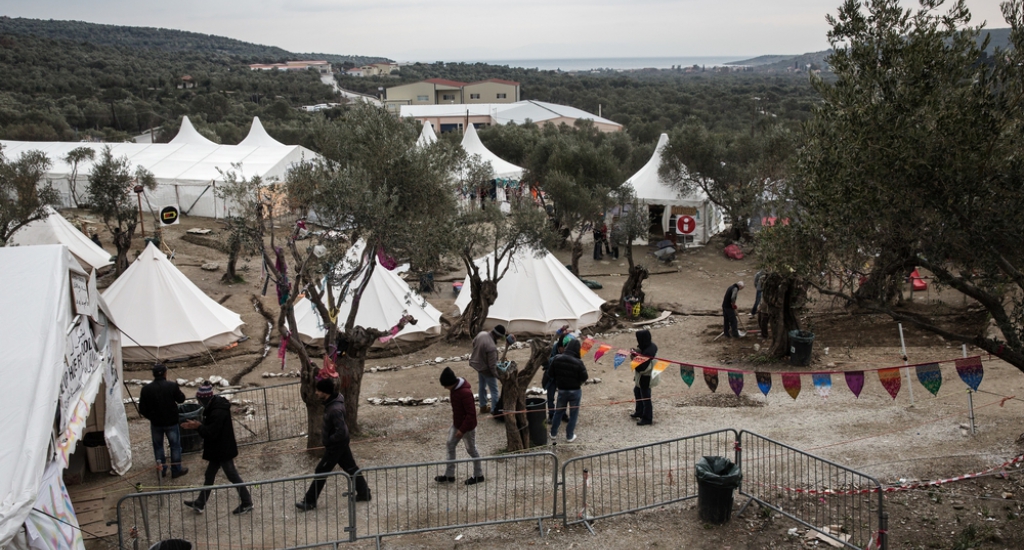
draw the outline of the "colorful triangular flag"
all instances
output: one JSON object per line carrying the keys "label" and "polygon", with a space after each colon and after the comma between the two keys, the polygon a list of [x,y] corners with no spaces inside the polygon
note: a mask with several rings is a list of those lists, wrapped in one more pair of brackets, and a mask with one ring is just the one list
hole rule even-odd
{"label": "colorful triangular flag", "polygon": [[621,364],[625,362],[627,355],[626,353],[620,350],[616,354],[613,359],[613,369],[617,369]]}
{"label": "colorful triangular flag", "polygon": [[719,381],[718,376],[718,370],[706,367],[703,367],[703,375],[705,382],[712,393],[716,392],[718,385]]}
{"label": "colorful triangular flag", "polygon": [[817,392],[823,399],[827,399],[829,396],[832,384],[831,379],[831,375],[828,373],[816,373],[812,375],[812,382]]}
{"label": "colorful triangular flag", "polygon": [[652,376],[656,376],[663,372],[669,365],[668,361],[659,360],[655,362],[652,371]]}
{"label": "colorful triangular flag", "polygon": [[591,337],[586,337],[581,343],[580,357],[582,358],[586,356],[589,351],[593,346],[595,344],[595,340]]}
{"label": "colorful triangular flag", "polygon": [[962,380],[973,390],[977,391],[984,374],[982,362],[980,357],[977,356],[968,358],[957,359],[955,363],[957,372]]}
{"label": "colorful triangular flag", "polygon": [[890,368],[886,369],[882,369],[878,371],[879,380],[883,386],[892,397],[895,400],[901,388],[901,376],[899,368]]}
{"label": "colorful triangular flag", "polygon": [[694,373],[694,367],[691,365],[680,365],[680,374],[681,378],[688,387],[691,387],[693,383],[695,378]]}
{"label": "colorful triangular flag", "polygon": [[634,370],[640,365],[649,360],[649,358],[637,355],[632,358],[631,364],[631,369]]}
{"label": "colorful triangular flag", "polygon": [[597,361],[613,347],[608,344],[601,344],[595,352],[594,360]]}
{"label": "colorful triangular flag", "polygon": [[942,383],[942,378],[940,366],[936,363],[924,365],[919,365],[915,368],[919,382],[936,397]]}
{"label": "colorful triangular flag", "polygon": [[847,385],[851,392],[858,398],[863,389],[865,379],[863,371],[846,371],[844,374]]}
{"label": "colorful triangular flag", "polygon": [[789,395],[795,400],[801,391],[801,378],[799,373],[782,373],[781,376],[784,388]]}
{"label": "colorful triangular flag", "polygon": [[755,372],[755,377],[759,388],[762,393],[767,396],[771,388],[772,384],[772,380],[771,373],[767,372]]}
{"label": "colorful triangular flag", "polygon": [[728,372],[728,380],[730,387],[734,393],[739,397],[744,385],[744,377],[742,372]]}

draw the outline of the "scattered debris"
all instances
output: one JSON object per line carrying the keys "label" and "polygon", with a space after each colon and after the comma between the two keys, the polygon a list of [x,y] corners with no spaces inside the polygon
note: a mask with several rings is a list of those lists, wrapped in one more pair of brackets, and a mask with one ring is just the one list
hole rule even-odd
{"label": "scattered debris", "polygon": [[212,233],[212,229],[198,228],[194,228],[187,230],[187,234],[206,235]]}
{"label": "scattered debris", "polygon": [[217,271],[219,268],[219,264],[215,262],[208,262],[210,263],[205,263],[201,265],[201,269],[205,271]]}

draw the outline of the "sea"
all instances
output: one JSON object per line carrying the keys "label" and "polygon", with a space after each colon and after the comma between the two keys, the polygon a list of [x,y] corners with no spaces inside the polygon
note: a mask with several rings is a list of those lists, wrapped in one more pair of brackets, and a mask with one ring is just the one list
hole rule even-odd
{"label": "sea", "polygon": [[497,65],[506,65],[511,67],[532,68],[542,70],[585,71],[606,69],[615,70],[625,70],[651,68],[662,69],[668,69],[674,66],[690,67],[695,65],[707,67],[720,66],[733,62],[749,59],[757,56],[691,56],[669,57],[633,57],[611,58],[535,59],[474,60],[465,62],[479,62]]}

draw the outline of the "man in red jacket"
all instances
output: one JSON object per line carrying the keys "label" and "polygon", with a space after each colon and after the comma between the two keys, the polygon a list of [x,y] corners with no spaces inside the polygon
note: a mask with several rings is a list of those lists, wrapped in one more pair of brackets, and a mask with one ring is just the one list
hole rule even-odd
{"label": "man in red jacket", "polygon": [[440,384],[450,391],[450,399],[453,415],[453,424],[450,428],[447,440],[447,457],[448,463],[444,475],[436,476],[435,481],[442,483],[451,483],[455,481],[455,468],[456,450],[460,439],[464,442],[467,453],[474,459],[473,464],[474,471],[473,476],[464,481],[465,485],[473,485],[484,481],[480,457],[475,441],[477,422],[477,416],[473,394],[470,384],[465,379],[457,377],[450,367],[446,367],[440,377]]}

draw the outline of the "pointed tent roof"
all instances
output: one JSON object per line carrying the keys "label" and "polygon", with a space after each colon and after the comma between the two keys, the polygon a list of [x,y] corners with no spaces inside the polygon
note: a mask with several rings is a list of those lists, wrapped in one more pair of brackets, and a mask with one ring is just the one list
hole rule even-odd
{"label": "pointed tent roof", "polygon": [[248,135],[237,145],[242,146],[283,146],[285,145],[270,136],[266,131],[258,117],[254,117]]}
{"label": "pointed tent roof", "polygon": [[111,254],[91,241],[88,237],[69,222],[49,205],[46,209],[48,213],[46,218],[30,223],[19,230],[11,237],[10,244],[22,246],[53,244],[64,244],[83,267],[90,271],[111,265]]}
{"label": "pointed tent roof", "polygon": [[177,134],[169,143],[173,145],[211,145],[216,146],[217,144],[203,136],[198,132],[192,124],[187,116],[183,116],[181,125]]}
{"label": "pointed tent roof", "polygon": [[[361,299],[356,318],[356,325],[385,331],[396,324],[405,311],[417,320],[416,325],[408,324],[393,339],[399,342],[410,342],[421,341],[441,334],[440,312],[414,291],[409,286],[396,272],[388,270],[377,263]],[[319,315],[308,298],[301,298],[294,307],[299,335],[303,342],[312,345],[322,345],[326,333]],[[365,242],[360,240],[349,249],[343,263],[346,267],[357,265],[365,247]],[[343,325],[351,310],[352,289],[340,302],[337,322]],[[337,300],[341,288],[336,287],[332,289]],[[378,341],[374,342],[374,347],[383,347],[387,345]]]}
{"label": "pointed tent roof", "polygon": [[423,123],[423,127],[420,135],[416,142],[418,146],[424,147],[437,141],[437,137],[433,129],[432,123],[428,121]]}
{"label": "pointed tent roof", "polygon": [[668,145],[669,139],[667,134],[663,133],[660,137],[651,158],[643,167],[627,180],[625,184],[633,186],[637,199],[644,203],[665,205],[676,204],[682,204],[695,201],[704,202],[702,192],[688,197],[682,197],[679,193],[660,177],[658,172],[662,162],[663,149]]}
{"label": "pointed tent roof", "polygon": [[[512,265],[497,286],[498,295],[494,304],[490,307],[483,327],[490,328],[498,324],[504,324],[511,333],[550,334],[567,323],[573,331],[596,324],[600,319],[603,300],[567,269],[550,252],[546,252],[540,257],[536,257],[533,251],[520,249],[510,260]],[[470,282],[468,274],[455,304],[460,312],[464,312],[470,301]],[[494,253],[474,261],[486,274],[486,266],[494,263]]]}
{"label": "pointed tent roof", "polygon": [[124,361],[153,361],[187,357],[201,354],[229,345],[243,336],[240,329],[243,323],[239,315],[222,306],[205,294],[168,260],[151,242],[138,259],[102,294],[124,335],[122,346]]}
{"label": "pointed tent roof", "polygon": [[473,124],[469,124],[466,129],[461,145],[466,152],[470,155],[479,155],[483,161],[491,164],[495,178],[518,180],[522,178],[524,169],[502,159],[486,148],[480,139]]}

